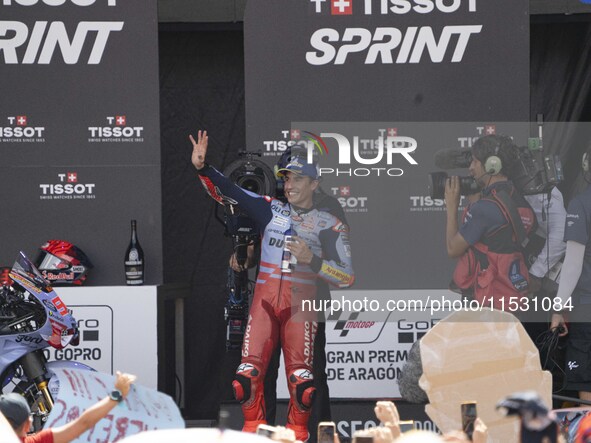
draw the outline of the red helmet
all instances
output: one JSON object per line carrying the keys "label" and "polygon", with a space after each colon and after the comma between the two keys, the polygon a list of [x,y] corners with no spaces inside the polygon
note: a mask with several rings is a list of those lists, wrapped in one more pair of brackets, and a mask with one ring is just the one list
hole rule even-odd
{"label": "red helmet", "polygon": [[10,287],[14,283],[12,279],[10,278],[9,274],[12,268],[8,267],[0,267],[0,287]]}
{"label": "red helmet", "polygon": [[40,248],[35,264],[45,279],[52,285],[82,285],[86,279],[88,272],[93,266],[89,259],[81,249],[67,241],[61,240],[50,240]]}

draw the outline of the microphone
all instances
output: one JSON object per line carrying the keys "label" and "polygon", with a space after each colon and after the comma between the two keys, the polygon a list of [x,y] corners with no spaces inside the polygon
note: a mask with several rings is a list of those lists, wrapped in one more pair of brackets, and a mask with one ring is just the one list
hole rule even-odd
{"label": "microphone", "polygon": [[484,172],[484,173],[477,177],[473,177],[474,181],[478,181],[479,180],[485,176],[487,175],[491,176],[491,173],[489,172]]}
{"label": "microphone", "polygon": [[463,149],[443,149],[436,152],[434,156],[435,165],[442,169],[452,169],[467,168],[471,165],[472,157],[471,151],[468,147]]}

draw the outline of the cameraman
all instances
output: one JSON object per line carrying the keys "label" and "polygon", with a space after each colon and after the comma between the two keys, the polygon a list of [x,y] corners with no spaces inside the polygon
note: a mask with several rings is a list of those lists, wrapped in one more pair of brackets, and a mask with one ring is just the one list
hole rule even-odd
{"label": "cameraman", "polygon": [[516,148],[509,137],[492,135],[479,138],[472,147],[472,161],[469,168],[470,173],[482,189],[479,199],[469,204],[463,213],[461,227],[458,222],[458,213],[460,197],[460,179],[456,176],[447,179],[445,190],[445,198],[447,210],[446,241],[448,255],[453,258],[460,257],[453,276],[454,283],[464,292],[470,292],[477,301],[487,306],[514,311],[522,306],[521,297],[527,296],[529,276],[523,253],[523,246],[529,234],[537,229],[537,222],[533,211],[528,203],[517,191],[507,176],[516,160]]}
{"label": "cameraman", "polygon": [[[287,427],[293,430],[300,441],[308,440],[307,425],[315,393],[313,381],[313,345],[317,324],[315,317],[304,313],[301,308],[304,300],[313,300],[316,295],[316,281],[319,277],[342,288],[353,283],[353,277],[347,227],[335,217],[313,208],[313,195],[319,183],[317,167],[294,158],[281,172],[284,177],[287,203],[243,190],[205,162],[208,140],[206,131],[199,131],[197,142],[190,136],[193,147],[192,161],[207,192],[219,203],[230,201],[238,204],[256,223],[262,234],[262,266],[258,277],[243,346],[242,360],[233,383],[236,398],[241,401],[245,422],[243,431],[255,432],[258,425],[266,423],[263,385],[268,364],[275,347],[280,342],[284,355],[290,398],[288,408]],[[288,268],[290,260],[283,257],[285,248],[298,260],[294,270]]]}

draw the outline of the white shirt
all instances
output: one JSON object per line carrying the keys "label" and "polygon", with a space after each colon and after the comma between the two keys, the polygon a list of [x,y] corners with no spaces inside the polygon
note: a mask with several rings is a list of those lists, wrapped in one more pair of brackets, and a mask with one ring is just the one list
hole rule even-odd
{"label": "white shirt", "polygon": [[537,234],[546,239],[546,243],[535,261],[530,268],[529,273],[537,277],[544,277],[556,264],[565,255],[566,245],[564,241],[564,233],[566,217],[566,211],[564,206],[563,197],[560,191],[555,186],[551,193],[550,203],[548,200],[548,194],[542,194],[528,195],[524,196],[535,212],[538,223],[538,227]]}

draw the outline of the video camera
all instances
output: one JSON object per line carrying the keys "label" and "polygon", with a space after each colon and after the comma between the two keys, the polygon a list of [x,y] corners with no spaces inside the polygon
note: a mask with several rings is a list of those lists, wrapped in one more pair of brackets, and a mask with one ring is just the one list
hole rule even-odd
{"label": "video camera", "polygon": [[[530,195],[550,192],[552,188],[563,180],[562,163],[557,155],[544,155],[542,147],[541,138],[530,138],[527,146],[516,146],[518,160],[509,173],[509,177],[522,195]],[[435,153],[434,159],[437,166],[442,169],[461,169],[470,167],[472,156],[470,148],[463,149],[444,149]],[[428,187],[431,198],[436,199],[443,199],[445,192],[445,182],[449,175],[445,172],[433,172],[428,175],[429,181]],[[460,195],[467,195],[476,193],[481,189],[472,176],[462,176],[460,180]]]}
{"label": "video camera", "polygon": [[[249,297],[252,292],[246,268],[248,246],[258,244],[260,237],[258,229],[254,221],[241,211],[240,207],[235,204],[226,204],[224,208],[224,216],[222,220],[216,213],[216,217],[225,227],[225,232],[227,236],[231,237],[237,262],[244,270],[237,272],[229,268],[226,285],[228,299],[225,308],[225,319],[227,323],[227,335],[226,346],[227,350],[236,350],[241,348],[243,339],[247,324],[249,305]],[[223,172],[234,183],[247,191],[261,195],[274,195],[276,184],[274,173],[269,166],[253,157],[262,155],[257,153],[242,151],[238,153],[240,158],[229,165]]]}

